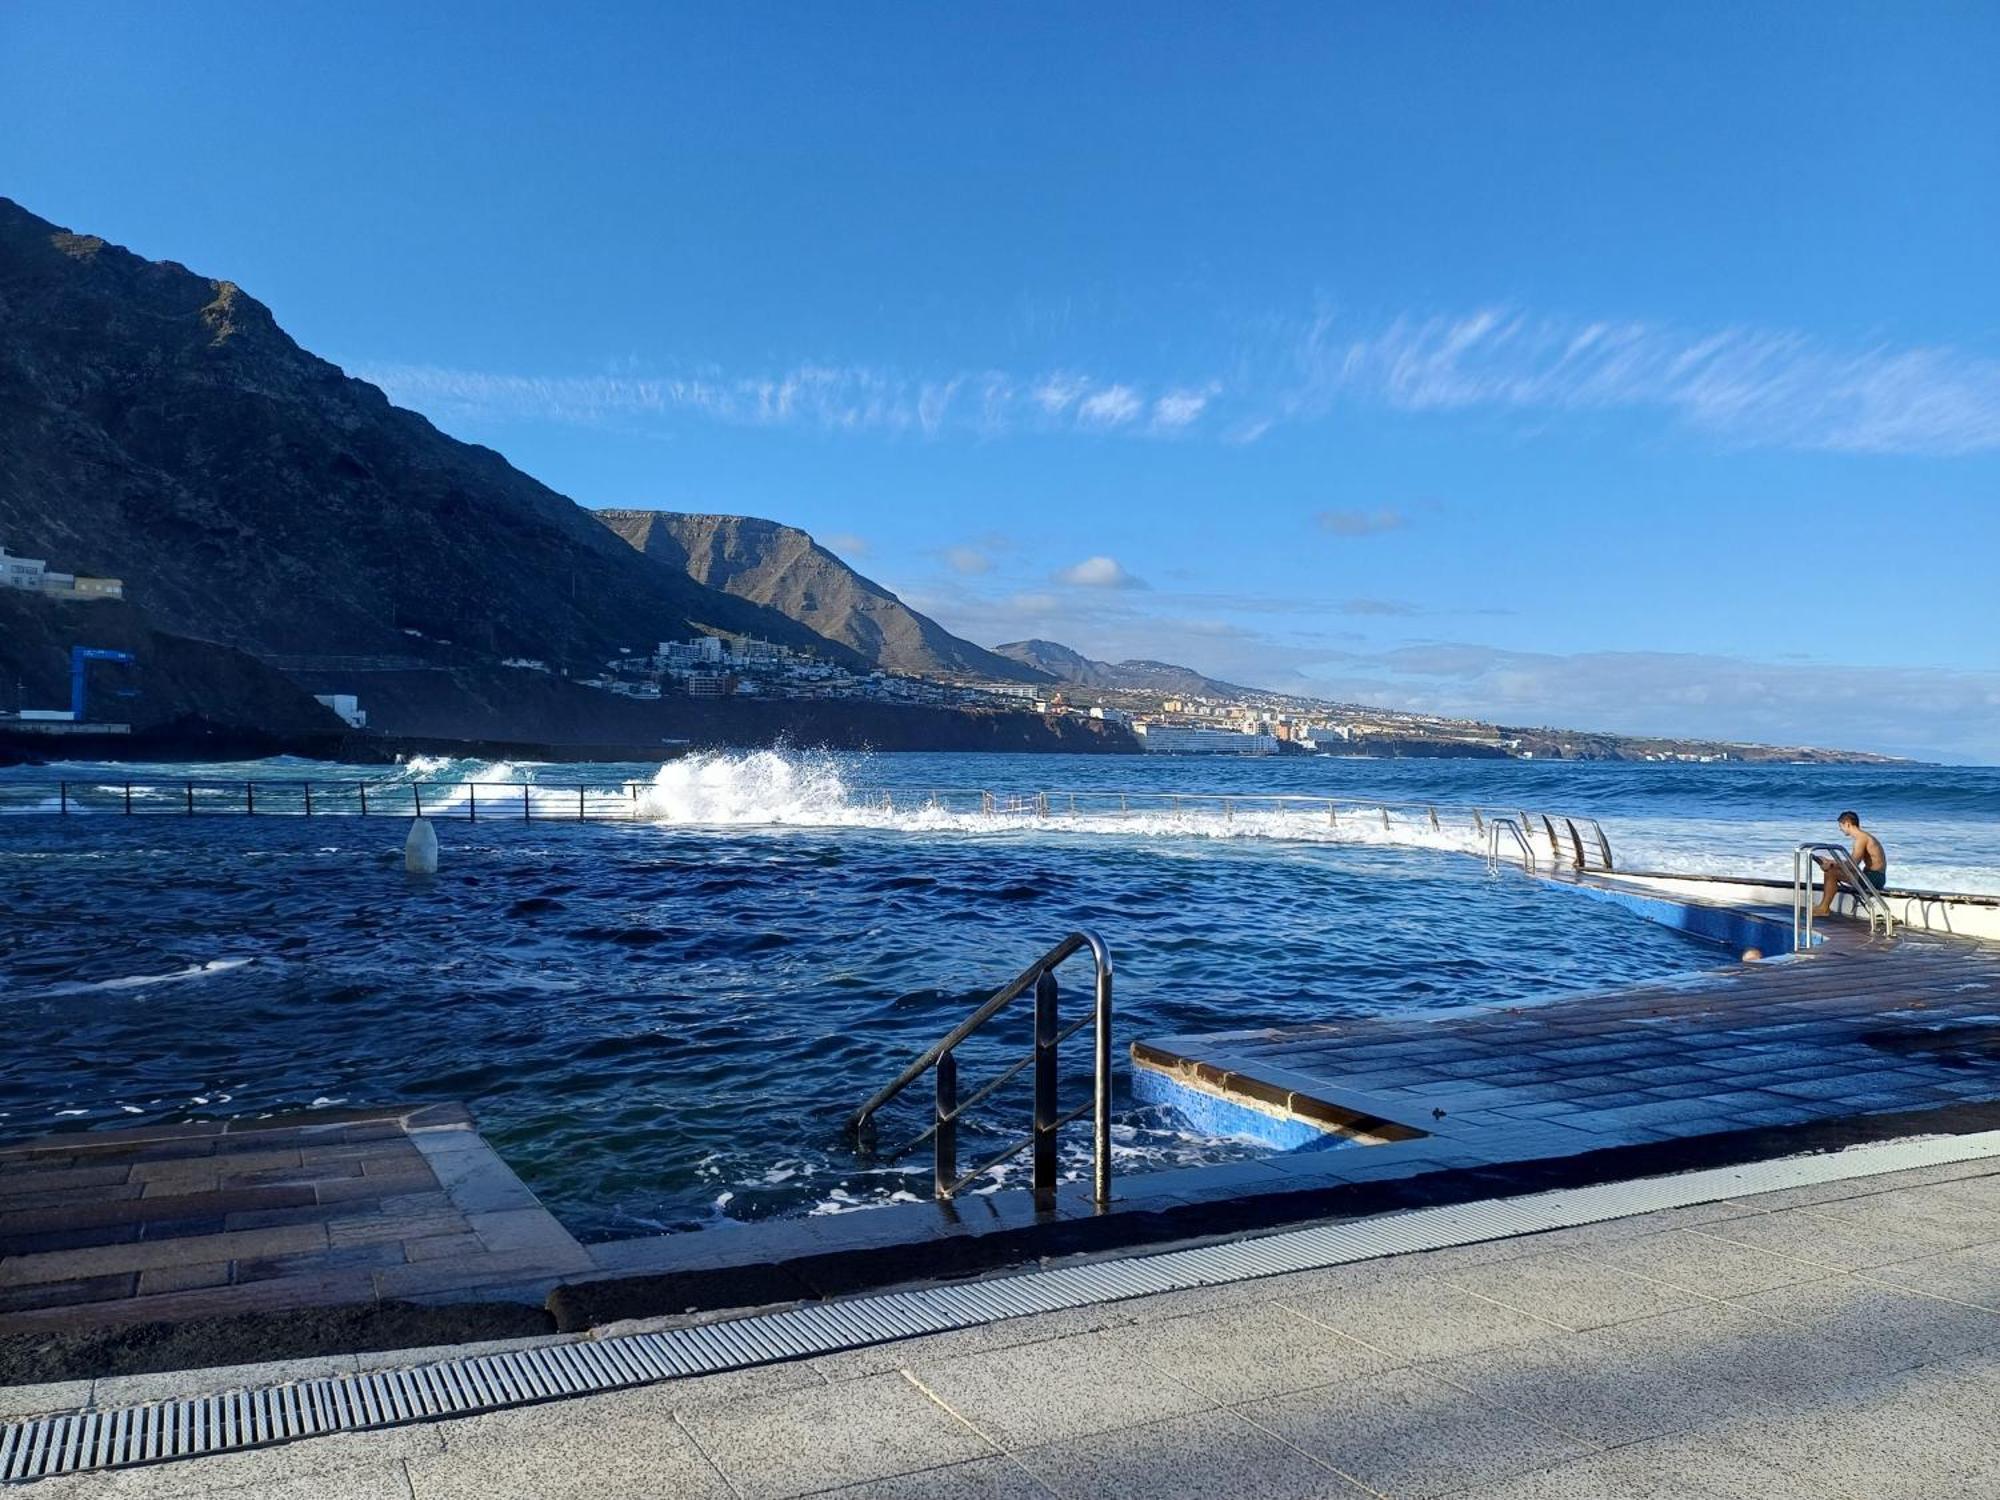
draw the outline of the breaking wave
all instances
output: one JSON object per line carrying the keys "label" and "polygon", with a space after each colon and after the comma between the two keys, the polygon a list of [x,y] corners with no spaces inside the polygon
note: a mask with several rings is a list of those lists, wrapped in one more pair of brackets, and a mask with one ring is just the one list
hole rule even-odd
{"label": "breaking wave", "polygon": [[1099,836],[1264,839],[1427,848],[1458,853],[1484,853],[1484,836],[1468,811],[1440,808],[1435,824],[1427,808],[1304,796],[1266,798],[1219,793],[1120,792],[990,788],[885,789],[853,777],[867,762],[825,753],[765,750],[697,753],[661,766],[651,782],[637,788],[637,816],[656,822],[719,828],[775,827],[866,828],[933,833],[1047,832]]}

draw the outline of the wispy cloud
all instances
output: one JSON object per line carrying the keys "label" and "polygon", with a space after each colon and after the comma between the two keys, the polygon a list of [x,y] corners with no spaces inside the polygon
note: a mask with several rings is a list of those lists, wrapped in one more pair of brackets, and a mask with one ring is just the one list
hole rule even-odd
{"label": "wispy cloud", "polygon": [[865,557],[871,549],[867,539],[857,534],[845,532],[831,534],[822,539],[825,546],[834,553],[845,558]]}
{"label": "wispy cloud", "polygon": [[1297,385],[1284,399],[1285,414],[1295,421],[1323,415],[1346,401],[1373,401],[1414,413],[1487,407],[1539,412],[1658,408],[1735,441],[1767,446],[1862,452],[1955,454],[2000,447],[2000,362],[1940,347],[1836,349],[1795,332],[1734,327],[1700,333],[1647,322],[1579,322],[1486,308],[1466,316],[1397,319],[1382,329],[1347,331],[1330,316],[1316,319],[1296,340]]}
{"label": "wispy cloud", "polygon": [[[865,365],[805,362],[773,374],[732,374],[706,366],[654,377],[630,374],[537,376],[457,370],[429,365],[363,365],[356,371],[398,400],[443,418],[605,423],[637,419],[691,419],[758,427],[804,427],[839,433],[997,436],[1023,430],[1255,443],[1281,426],[1317,423],[1345,409],[1382,408],[1417,415],[1493,409],[1532,417],[1623,410],[1657,412],[1732,443],[1830,451],[1954,455],[2000,448],[2000,361],[1945,347],[1840,347],[1793,332],[1740,327],[1698,331],[1644,321],[1580,321],[1491,307],[1460,315],[1408,316],[1353,326],[1329,314],[1283,325],[1226,362],[1227,376],[1150,382],[1071,369],[1021,372],[975,366],[929,374]],[[1334,511],[1326,525],[1340,535],[1364,535],[1387,527],[1366,524],[1398,513]]]}
{"label": "wispy cloud", "polygon": [[970,545],[961,545],[947,548],[943,555],[947,564],[955,573],[968,576],[980,575],[989,571],[993,562],[986,551]]}
{"label": "wispy cloud", "polygon": [[1378,535],[1404,528],[1408,518],[1401,512],[1388,507],[1374,510],[1324,510],[1316,518],[1321,528],[1335,535],[1346,537],[1364,537]]}
{"label": "wispy cloud", "polygon": [[1114,557],[1096,554],[1056,573],[1056,581],[1075,587],[1099,589],[1142,589],[1146,587],[1144,582],[1127,571]]}
{"label": "wispy cloud", "polygon": [[1130,422],[1144,409],[1144,400],[1135,388],[1122,384],[1115,384],[1094,391],[1078,400],[1076,407],[1079,420],[1086,425],[1097,427],[1118,427]]}

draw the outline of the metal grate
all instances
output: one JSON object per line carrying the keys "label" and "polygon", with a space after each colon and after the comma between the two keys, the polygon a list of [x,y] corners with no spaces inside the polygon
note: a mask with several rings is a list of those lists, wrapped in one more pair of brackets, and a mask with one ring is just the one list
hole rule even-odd
{"label": "metal grate", "polygon": [[1417,1210],[1138,1257],[1124,1257],[990,1280],[823,1303],[703,1325],[128,1406],[57,1414],[0,1425],[0,1481],[10,1482],[267,1446],[330,1432],[375,1429],[790,1360],[1041,1313],[1550,1230],[1758,1193],[1926,1166],[2000,1156],[2000,1131],[1854,1147],[1846,1151],[1486,1202]]}

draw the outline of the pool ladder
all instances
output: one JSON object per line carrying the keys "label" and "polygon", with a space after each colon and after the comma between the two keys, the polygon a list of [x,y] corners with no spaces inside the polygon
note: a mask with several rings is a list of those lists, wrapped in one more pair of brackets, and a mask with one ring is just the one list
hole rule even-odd
{"label": "pool ladder", "polygon": [[[1111,1200],[1110,1119],[1112,1067],[1113,969],[1107,946],[1095,933],[1082,929],[1067,936],[999,990],[870,1099],[852,1116],[848,1128],[859,1149],[872,1148],[876,1114],[927,1073],[934,1074],[934,1099],[930,1126],[894,1151],[877,1158],[893,1162],[931,1141],[935,1190],[939,1199],[950,1199],[997,1166],[1032,1147],[1032,1190],[1038,1210],[1054,1207],[1058,1180],[1058,1131],[1088,1113],[1093,1117],[1093,1201],[1102,1208]],[[1033,1124],[1028,1134],[965,1173],[958,1171],[958,1127],[966,1112],[1032,1066]],[[955,1050],[1023,995],[1031,993],[1034,1007],[1033,1045],[1027,1055],[969,1094],[960,1096]],[[1094,1026],[1094,1088],[1090,1100],[1064,1114],[1058,1104],[1058,1061],[1061,1044],[1088,1026]],[[1086,948],[1094,965],[1094,1008],[1065,1026],[1060,1023],[1057,967]]]}
{"label": "pool ladder", "polygon": [[1869,882],[1844,844],[1803,843],[1795,850],[1793,889],[1794,950],[1802,952],[1813,946],[1812,863],[1822,857],[1833,867],[1833,875],[1822,873],[1822,882],[1838,875],[1845,893],[1850,894],[1869,921],[1870,935],[1894,936],[1899,921],[1885,894]]}

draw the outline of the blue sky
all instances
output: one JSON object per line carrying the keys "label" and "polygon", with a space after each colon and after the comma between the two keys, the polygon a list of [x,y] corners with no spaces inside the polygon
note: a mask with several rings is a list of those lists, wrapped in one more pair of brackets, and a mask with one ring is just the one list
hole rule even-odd
{"label": "blue sky", "polygon": [[758,513],[803,526],[950,626],[986,643],[1044,634],[1099,656],[1151,655],[1278,687],[1525,722],[1864,746],[1952,759],[2000,761],[2000,275],[2000,9],[1989,5],[706,6],[98,5],[15,0],[0,8],[0,189],[46,217],[243,284],[303,343],[585,503]]}

